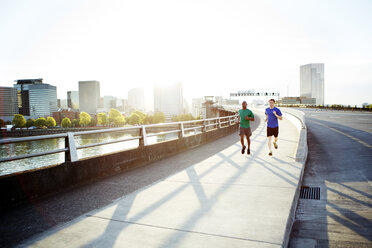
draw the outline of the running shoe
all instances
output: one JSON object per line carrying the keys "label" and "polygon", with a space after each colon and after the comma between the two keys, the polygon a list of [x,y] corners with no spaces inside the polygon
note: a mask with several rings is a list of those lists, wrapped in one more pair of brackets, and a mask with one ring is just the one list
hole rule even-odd
{"label": "running shoe", "polygon": [[278,146],[276,142],[273,142],[275,150],[276,149],[278,149]]}
{"label": "running shoe", "polygon": [[241,152],[243,154],[244,154],[246,147],[247,146],[243,146]]}
{"label": "running shoe", "polygon": [[268,152],[270,153],[267,155],[272,156],[272,152]]}
{"label": "running shoe", "polygon": [[250,155],[250,149],[247,149],[247,154]]}

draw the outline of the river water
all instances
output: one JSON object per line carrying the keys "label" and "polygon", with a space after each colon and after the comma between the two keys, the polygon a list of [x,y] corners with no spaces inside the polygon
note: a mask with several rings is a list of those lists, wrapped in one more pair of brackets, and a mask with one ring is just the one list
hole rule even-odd
{"label": "river water", "polygon": [[[0,145],[0,158],[8,157],[34,153],[38,153],[57,149],[66,147],[64,138],[57,138],[55,139],[51,139],[26,142],[2,145]],[[64,162],[65,153],[54,154],[48,155],[0,163],[0,175],[7,175],[32,169],[39,168]],[[82,149],[77,149],[78,157],[79,159],[99,155],[101,155],[118,151],[137,148],[139,144],[139,140],[132,140],[128,141],[105,145]],[[103,133],[101,134],[92,134],[79,136],[75,136],[75,140],[76,146],[79,146],[116,140],[131,137],[131,134],[117,133]],[[176,133],[171,133],[169,134],[149,137],[147,138],[148,144],[153,144],[159,142],[175,139],[178,137]]]}

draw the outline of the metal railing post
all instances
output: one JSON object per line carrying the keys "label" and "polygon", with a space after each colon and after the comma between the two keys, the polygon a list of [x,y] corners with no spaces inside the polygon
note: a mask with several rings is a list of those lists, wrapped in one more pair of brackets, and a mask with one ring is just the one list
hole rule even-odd
{"label": "metal railing post", "polygon": [[185,134],[184,131],[184,127],[183,122],[180,122],[179,125],[180,132],[178,134],[178,138],[184,138]]}
{"label": "metal railing post", "polygon": [[204,118],[203,123],[203,125],[202,132],[206,132],[207,130],[206,124],[206,120]]}
{"label": "metal railing post", "polygon": [[67,148],[69,149],[65,151],[65,162],[74,162],[78,160],[77,151],[74,138],[74,134],[72,132],[68,132],[66,137],[65,138],[65,148]]}
{"label": "metal railing post", "polygon": [[146,132],[145,126],[141,126],[143,127],[140,130],[140,134],[141,138],[139,140],[139,146],[146,146],[148,145],[147,141]]}

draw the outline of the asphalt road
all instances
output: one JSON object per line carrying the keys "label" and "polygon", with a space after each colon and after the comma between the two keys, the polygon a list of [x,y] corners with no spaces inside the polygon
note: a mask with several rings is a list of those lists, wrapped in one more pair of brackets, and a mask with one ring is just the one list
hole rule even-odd
{"label": "asphalt road", "polygon": [[320,200],[300,199],[296,213],[296,219],[292,229],[290,247],[372,247],[372,113],[333,111],[325,111],[303,110],[306,114],[306,122],[308,130],[308,143],[309,153],[304,175],[303,186],[320,187],[321,194]]}

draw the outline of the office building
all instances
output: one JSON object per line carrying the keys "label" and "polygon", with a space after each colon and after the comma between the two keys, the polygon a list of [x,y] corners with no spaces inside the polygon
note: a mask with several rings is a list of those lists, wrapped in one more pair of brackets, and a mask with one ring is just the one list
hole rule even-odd
{"label": "office building", "polygon": [[161,84],[155,85],[154,90],[154,112],[163,112],[167,117],[171,116],[175,116],[183,114],[183,92],[182,83],[179,82],[171,84]]}
{"label": "office building", "polygon": [[68,109],[68,100],[66,99],[57,99],[57,105],[59,109],[66,109],[64,110]]}
{"label": "office building", "polygon": [[143,111],[145,110],[145,101],[144,88],[135,88],[128,91],[128,104],[131,109]]}
{"label": "office building", "polygon": [[79,91],[68,91],[67,94],[67,104],[68,108],[78,110],[79,108]]}
{"label": "office building", "polygon": [[112,108],[116,109],[116,97],[112,96],[104,96],[103,99],[103,107],[105,110],[106,111],[110,111],[111,107]]}
{"label": "office building", "polygon": [[79,81],[79,104],[80,112],[86,112],[90,114],[96,114],[97,110],[100,106],[100,83],[97,81]]}
{"label": "office building", "polygon": [[195,117],[201,116],[202,114],[202,104],[204,101],[204,99],[202,98],[193,98],[192,101],[192,115]]}
{"label": "office building", "polygon": [[3,117],[9,116],[13,117],[14,115],[19,113],[18,104],[17,93],[17,89],[13,87],[0,87],[0,119],[5,119]]}
{"label": "office building", "polygon": [[315,98],[301,97],[284,97],[279,100],[279,104],[290,105],[316,105],[316,100]]}
{"label": "office building", "polygon": [[316,105],[324,105],[324,63],[313,63],[309,64],[300,66],[300,97],[312,98],[316,98]]}
{"label": "office building", "polygon": [[24,79],[22,80],[16,80],[17,84],[14,84],[14,86],[17,90],[19,113],[25,116],[40,117],[51,116],[52,112],[58,111],[57,100],[57,91],[56,86],[51,85],[42,83],[43,79]]}

